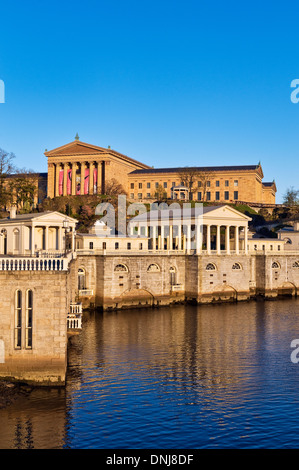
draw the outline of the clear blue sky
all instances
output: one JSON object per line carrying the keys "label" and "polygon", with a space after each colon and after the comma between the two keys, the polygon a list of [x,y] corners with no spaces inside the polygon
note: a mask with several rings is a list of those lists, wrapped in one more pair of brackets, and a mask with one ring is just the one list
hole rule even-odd
{"label": "clear blue sky", "polygon": [[278,189],[277,202],[280,202],[287,187],[299,188],[299,104],[290,102],[291,81],[299,77],[299,6],[285,1],[216,1],[136,0],[34,1],[1,2],[0,79],[5,81],[6,103],[0,105],[0,147],[15,153],[17,166],[47,171],[46,159],[43,152],[72,141],[77,131],[82,141],[116,150],[155,167],[183,166],[256,164],[261,160],[266,182],[275,179]]}

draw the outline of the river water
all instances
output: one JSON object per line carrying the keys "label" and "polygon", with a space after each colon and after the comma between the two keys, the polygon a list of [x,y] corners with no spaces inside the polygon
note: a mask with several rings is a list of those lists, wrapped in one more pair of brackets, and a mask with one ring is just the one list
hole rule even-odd
{"label": "river water", "polygon": [[156,309],[129,310],[110,313],[85,313],[82,333],[70,339],[67,384],[65,389],[34,389],[28,397],[20,397],[15,403],[0,411],[0,448],[57,448],[150,449],[299,448],[299,365],[291,362],[291,341],[299,336],[299,300],[290,300],[199,306],[180,306]]}

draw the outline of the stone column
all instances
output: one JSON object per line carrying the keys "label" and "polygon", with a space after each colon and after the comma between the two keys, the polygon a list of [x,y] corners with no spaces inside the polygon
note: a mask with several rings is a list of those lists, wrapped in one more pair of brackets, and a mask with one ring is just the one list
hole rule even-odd
{"label": "stone column", "polygon": [[169,225],[169,248],[167,249],[173,250],[173,226],[171,225]]}
{"label": "stone column", "polygon": [[58,250],[61,251],[62,251],[62,227],[58,227]]}
{"label": "stone column", "polygon": [[237,226],[235,226],[235,248],[236,254],[239,254],[239,227]]}
{"label": "stone column", "polygon": [[31,227],[31,254],[34,255],[35,249],[35,244],[34,229],[35,228],[33,224]]}
{"label": "stone column", "polygon": [[72,172],[71,189],[71,193],[72,195],[76,195],[76,176],[77,164],[78,163],[74,162],[72,164]]}
{"label": "stone column", "polygon": [[244,229],[244,239],[245,247],[244,245],[245,253],[246,254],[248,254],[248,233],[247,226],[245,226]]}
{"label": "stone column", "polygon": [[226,236],[226,240],[225,244],[226,250],[226,254],[230,254],[230,226],[226,226],[226,233],[225,231]]}
{"label": "stone column", "polygon": [[47,195],[49,198],[53,198],[55,195],[55,167],[53,163],[52,163],[48,165],[48,182]]}
{"label": "stone column", "polygon": [[187,241],[186,239],[187,245],[187,252],[189,253],[191,249],[191,226],[189,223],[187,226]]}
{"label": "stone column", "polygon": [[101,190],[102,194],[105,194],[105,161],[102,161],[101,164]]}
{"label": "stone column", "polygon": [[196,230],[196,253],[199,254],[201,253],[202,249],[202,233],[203,227],[202,223],[198,222],[197,221]]}
{"label": "stone column", "polygon": [[45,250],[47,251],[49,248],[49,228],[47,225],[45,228]]}
{"label": "stone column", "polygon": [[210,225],[207,225],[207,253],[210,254],[211,252],[211,234],[210,229],[211,229]]}
{"label": "stone column", "polygon": [[182,248],[182,234],[181,225],[178,225],[178,248],[181,252]]}
{"label": "stone column", "polygon": [[60,164],[56,164],[55,173],[55,197],[58,197],[59,195],[59,178],[60,168]]}
{"label": "stone column", "polygon": [[84,195],[84,187],[85,171],[85,162],[81,162],[81,171],[80,186],[81,184],[80,189],[80,194],[83,195]]}
{"label": "stone column", "polygon": [[217,231],[216,240],[216,244],[217,254],[220,254],[221,249],[220,240],[220,230],[221,226],[219,225],[217,225]]}
{"label": "stone column", "polygon": [[63,196],[66,196],[67,194],[67,176],[68,164],[66,163],[64,163],[63,170]]}
{"label": "stone column", "polygon": [[153,250],[156,251],[156,243],[157,229],[156,231],[157,227],[154,225],[152,226],[152,230],[153,246]]}
{"label": "stone column", "polygon": [[161,250],[164,250],[164,240],[165,242],[164,237],[164,227],[165,226],[161,225]]}

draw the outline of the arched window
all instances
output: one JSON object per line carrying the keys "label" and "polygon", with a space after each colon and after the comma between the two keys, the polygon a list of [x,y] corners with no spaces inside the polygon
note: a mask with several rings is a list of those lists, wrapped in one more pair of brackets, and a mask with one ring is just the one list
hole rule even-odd
{"label": "arched window", "polygon": [[14,343],[15,349],[21,349],[22,341],[22,294],[21,290],[17,289],[15,293],[15,330]]}
{"label": "arched window", "polygon": [[297,261],[293,263],[292,267],[295,268],[299,268],[299,262]]}
{"label": "arched window", "polygon": [[32,349],[32,333],[33,313],[33,291],[29,289],[26,293],[26,318],[25,341],[25,345],[26,349]]}
{"label": "arched window", "polygon": [[286,243],[284,244],[292,244],[292,240],[289,238],[285,238],[282,240]]}
{"label": "arched window", "polygon": [[117,272],[128,272],[128,269],[126,265],[122,264],[119,264],[115,266],[114,271]]}
{"label": "arched window", "polygon": [[147,272],[160,272],[160,267],[156,264],[150,264],[147,269]]}
{"label": "arched window", "polygon": [[79,268],[78,271],[78,290],[84,290],[86,287],[86,281],[85,270],[83,268]]}
{"label": "arched window", "polygon": [[177,283],[177,278],[176,280],[177,275],[177,271],[175,267],[170,267],[170,271],[169,269],[170,275],[170,285],[176,285]]}
{"label": "arched window", "polygon": [[241,270],[242,268],[240,263],[237,262],[233,264],[232,269],[235,270]]}
{"label": "arched window", "polygon": [[275,261],[275,262],[272,263],[272,268],[275,269],[280,269],[280,267],[279,263]]}
{"label": "arched window", "polygon": [[216,270],[216,265],[212,263],[208,263],[206,267],[206,270]]}
{"label": "arched window", "polygon": [[6,229],[2,229],[1,232],[1,234],[3,238],[3,254],[7,255],[7,233]]}

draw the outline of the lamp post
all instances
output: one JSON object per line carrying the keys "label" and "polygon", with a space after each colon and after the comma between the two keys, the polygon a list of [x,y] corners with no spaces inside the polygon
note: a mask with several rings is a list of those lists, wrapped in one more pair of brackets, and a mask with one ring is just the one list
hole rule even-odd
{"label": "lamp post", "polygon": [[66,256],[66,235],[69,230],[69,220],[66,218],[63,222],[63,227],[65,231],[65,258]]}

